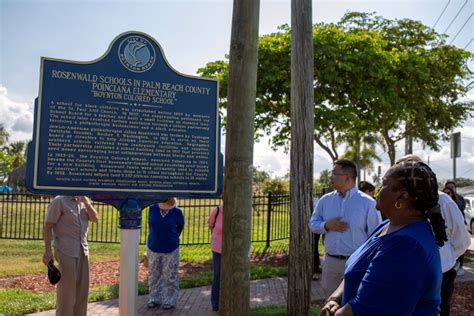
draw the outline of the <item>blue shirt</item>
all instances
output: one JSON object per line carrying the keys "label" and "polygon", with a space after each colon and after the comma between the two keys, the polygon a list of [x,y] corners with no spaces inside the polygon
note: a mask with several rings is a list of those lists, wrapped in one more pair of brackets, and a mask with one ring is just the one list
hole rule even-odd
{"label": "blue shirt", "polygon": [[147,243],[148,248],[154,252],[163,253],[170,253],[179,247],[179,237],[184,227],[184,217],[182,212],[179,208],[175,207],[169,210],[165,217],[161,216],[160,210],[158,205],[154,204],[149,209],[148,219],[149,229],[149,233]]}
{"label": "blue shirt", "polygon": [[354,315],[370,316],[375,315],[393,316],[414,315],[439,315],[439,310],[442,275],[439,251],[429,223],[424,220],[406,226],[395,232],[379,237],[380,232],[389,222],[385,221],[375,232],[347,261],[344,276],[344,288],[342,304],[350,303]]}
{"label": "blue shirt", "polygon": [[[369,236],[381,222],[381,218],[380,214],[375,207],[375,200],[371,197],[360,191],[355,186],[346,193],[345,197],[337,191],[326,194],[317,201],[316,206],[309,223],[310,230],[314,233],[321,234],[325,234],[324,244],[326,253],[337,255],[350,256],[358,247],[364,243]],[[324,228],[324,224],[329,220],[338,217],[349,224],[349,228],[343,232],[327,231]]]}

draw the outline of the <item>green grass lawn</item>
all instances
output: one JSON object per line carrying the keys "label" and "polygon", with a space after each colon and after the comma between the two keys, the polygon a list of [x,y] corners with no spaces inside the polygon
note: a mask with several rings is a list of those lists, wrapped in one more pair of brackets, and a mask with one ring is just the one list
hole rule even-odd
{"label": "green grass lawn", "polygon": [[[42,262],[42,257],[44,250],[44,245],[42,241],[30,240],[8,240],[2,239],[0,242],[0,266],[2,267],[0,270],[0,277],[15,276],[45,272],[45,267]],[[118,244],[90,243],[90,262],[102,261],[119,260],[120,245]],[[145,246],[141,246],[140,249],[144,251]]]}
{"label": "green grass lawn", "polygon": [[[39,241],[13,240],[0,240],[0,277],[17,276],[45,272],[45,268],[41,261],[41,257],[43,253],[43,243]],[[19,289],[0,289],[0,315],[18,315],[52,309],[55,307],[55,292],[38,294]],[[90,243],[90,258],[91,262],[119,260],[120,245],[108,243]],[[181,261],[188,262],[205,262],[211,259],[209,245],[199,245],[197,246],[181,246]],[[258,279],[287,276],[288,270],[287,266],[263,266],[251,265],[251,280]],[[185,276],[180,279],[180,286],[182,289],[212,284],[212,271],[204,271]],[[268,249],[265,243],[252,243],[252,253],[262,255],[266,254],[270,255],[288,251],[288,240],[273,241]],[[118,285],[93,288],[90,289],[89,301],[94,302],[118,298]],[[268,314],[255,314],[259,315],[284,315],[277,313],[282,309],[277,307],[275,312],[271,307],[269,311],[264,310],[255,312]],[[139,286],[139,295],[148,294],[148,285],[142,282]],[[146,251],[145,246],[140,246],[140,256]]]}
{"label": "green grass lawn", "polygon": [[[20,240],[0,240],[0,277],[17,276],[45,272],[45,268],[41,261],[44,247],[42,241]],[[0,315],[21,315],[55,308],[55,292],[37,294],[19,289],[0,289]],[[90,258],[91,262],[119,260],[120,244],[104,243],[90,243]],[[197,246],[181,246],[181,262],[203,262],[211,260],[209,245],[199,245]],[[251,280],[258,279],[287,276],[288,270],[287,266],[261,266],[251,265]],[[180,287],[184,289],[211,284],[212,276],[211,270],[188,275],[180,279]],[[270,255],[288,251],[288,240],[273,241],[268,249],[265,243],[252,243],[252,253],[262,255],[266,254]],[[89,301],[94,302],[118,298],[118,285],[93,288],[90,289]],[[260,310],[258,308],[253,315],[283,315],[285,308],[281,307]],[[148,294],[148,287],[146,282],[140,282],[139,287],[139,295]],[[140,256],[146,251],[146,246],[140,246]],[[320,243],[320,252],[322,248]]]}

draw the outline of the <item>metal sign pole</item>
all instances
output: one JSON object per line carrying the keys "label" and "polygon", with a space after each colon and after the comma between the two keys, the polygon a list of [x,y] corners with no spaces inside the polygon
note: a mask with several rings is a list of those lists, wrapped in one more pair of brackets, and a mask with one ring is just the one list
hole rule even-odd
{"label": "metal sign pole", "polygon": [[456,133],[451,134],[451,158],[453,158],[453,180],[456,181],[456,159],[457,157],[461,157],[461,136],[460,132],[456,132]]}
{"label": "metal sign pole", "polygon": [[133,316],[137,315],[138,285],[138,252],[139,236],[141,224],[141,209],[136,199],[127,199],[120,209],[119,227],[121,230],[120,244],[121,242],[120,257],[120,272],[119,305],[119,315],[126,316]]}
{"label": "metal sign pole", "polygon": [[454,156],[453,159],[453,181],[456,181],[456,156]]}

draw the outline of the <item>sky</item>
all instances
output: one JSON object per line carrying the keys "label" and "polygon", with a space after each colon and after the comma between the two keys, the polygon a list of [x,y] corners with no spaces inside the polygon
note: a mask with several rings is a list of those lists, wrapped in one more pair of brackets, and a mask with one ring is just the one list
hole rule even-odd
{"label": "sky", "polygon": [[[0,0],[0,121],[11,135],[11,140],[26,140],[32,138],[34,98],[38,95],[40,62],[40,56],[71,60],[84,61],[93,60],[103,55],[114,38],[121,33],[128,31],[140,31],[148,34],[157,40],[163,49],[168,61],[173,68],[184,74],[195,75],[198,68],[205,66],[207,62],[224,59],[229,50],[233,1],[227,0],[202,1],[114,0]],[[327,0],[313,2],[313,22],[336,22],[348,11],[373,12],[390,19],[410,18],[435,28],[438,33],[446,33],[449,37],[447,42],[473,52],[474,16],[474,0],[400,0],[394,1],[374,0],[370,1],[352,0],[347,1]],[[274,176],[284,176],[290,168],[290,157],[281,150],[273,151],[268,144],[268,138],[255,144],[254,165]],[[276,32],[279,25],[291,24],[290,1],[262,1],[260,6],[259,35]],[[457,176],[474,178],[474,119],[470,119],[452,132],[461,132],[461,157],[457,159]],[[430,163],[440,180],[452,178],[453,164],[450,154],[449,143],[440,142],[441,151],[437,152],[422,148],[420,144],[414,144],[414,153]],[[324,169],[331,169],[330,157],[315,144],[314,161],[315,177]],[[379,164],[383,174],[389,167],[387,154],[380,148],[379,156],[384,160]],[[403,156],[404,142],[398,144],[397,157]],[[474,100],[474,88],[468,97]]]}

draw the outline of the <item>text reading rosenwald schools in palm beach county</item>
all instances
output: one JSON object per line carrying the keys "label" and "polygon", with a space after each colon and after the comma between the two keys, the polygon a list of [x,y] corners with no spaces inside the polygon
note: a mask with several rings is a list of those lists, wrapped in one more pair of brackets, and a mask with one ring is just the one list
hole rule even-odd
{"label": "text reading rosenwald schools in palm beach county", "polygon": [[120,35],[113,41],[106,54],[97,60],[89,62],[76,62],[43,57],[41,61],[40,91],[35,112],[34,154],[28,174],[31,175],[32,191],[45,193],[96,192],[108,193],[161,194],[165,193],[181,196],[214,195],[220,190],[222,156],[219,151],[218,85],[217,80],[183,75],[172,69],[167,62],[159,45],[150,37],[145,34],[128,32]]}
{"label": "text reading rosenwald schools in palm beach county", "polygon": [[70,72],[69,71],[51,70],[51,77],[55,79],[78,80],[92,83],[91,90],[94,97],[130,101],[149,102],[157,104],[168,104],[172,105],[176,101],[177,93],[182,92],[209,95],[211,89],[204,87],[170,83],[141,80],[100,75]]}

